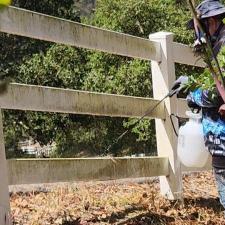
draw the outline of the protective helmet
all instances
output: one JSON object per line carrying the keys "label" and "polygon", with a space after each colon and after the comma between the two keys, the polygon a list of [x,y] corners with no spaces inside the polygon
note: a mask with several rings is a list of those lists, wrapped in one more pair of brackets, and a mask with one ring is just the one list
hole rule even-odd
{"label": "protective helmet", "polygon": [[[221,15],[222,17],[223,13],[225,18],[225,6],[218,1],[220,0],[205,0],[199,4],[196,8],[196,10],[198,13],[200,17],[200,19],[204,19],[207,18]],[[192,18],[189,22],[188,20],[187,27],[190,29],[194,29],[194,23]]]}

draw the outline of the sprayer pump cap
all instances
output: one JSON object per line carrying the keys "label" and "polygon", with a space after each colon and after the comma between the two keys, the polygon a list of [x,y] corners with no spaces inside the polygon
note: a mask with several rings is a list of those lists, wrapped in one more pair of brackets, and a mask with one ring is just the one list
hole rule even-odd
{"label": "sprayer pump cap", "polygon": [[202,118],[202,114],[200,113],[194,113],[191,111],[186,111],[186,114],[188,117],[189,118],[197,120],[200,120]]}

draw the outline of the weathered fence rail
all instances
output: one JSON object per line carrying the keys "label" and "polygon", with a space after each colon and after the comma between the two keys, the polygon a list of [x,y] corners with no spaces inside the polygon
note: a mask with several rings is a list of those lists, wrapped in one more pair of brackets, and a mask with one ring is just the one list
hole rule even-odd
{"label": "weathered fence rail", "polygon": [[[9,7],[0,12],[0,32],[23,36],[58,43],[95,50],[151,61],[154,99],[80,91],[20,84],[10,84],[7,93],[0,96],[0,109],[10,109],[40,111],[98,115],[122,117],[140,117],[152,106],[158,103],[168,92],[175,79],[175,63],[179,63],[194,66],[205,67],[204,63],[196,58],[188,46],[173,42],[173,34],[161,32],[149,36],[149,40],[82,24],[14,7]],[[182,171],[195,171],[197,168],[185,168],[179,161],[176,150],[177,138],[174,134],[169,116],[172,113],[185,117],[186,101],[174,98],[164,100],[149,117],[156,118],[156,132],[158,157],[132,158],[111,158],[32,160],[6,160],[5,155],[1,114],[0,115],[0,225],[11,225],[9,214],[10,210],[9,201],[8,184],[34,183],[101,179],[102,180],[135,177],[141,177],[160,176],[161,193],[169,199],[177,199],[182,197]],[[178,122],[175,120],[175,128],[178,129]],[[210,168],[209,163],[202,170]]]}
{"label": "weathered fence rail", "polygon": [[[142,157],[138,158],[126,157],[106,158],[102,157],[100,158],[87,158],[65,159],[19,159],[7,160],[8,184],[11,185],[30,184],[49,183],[63,182],[80,181],[100,181],[113,180],[127,178],[152,177],[161,176],[169,176],[169,164],[168,157]],[[209,161],[204,168],[188,168],[182,165],[182,172],[198,171],[210,169],[211,162]]]}
{"label": "weathered fence rail", "polygon": [[193,53],[192,49],[188,46],[180,43],[173,42],[173,58],[174,62],[178,62],[177,63],[190,65],[192,66],[205,67],[205,63],[201,60],[203,59],[194,56]]}
{"label": "weathered fence rail", "polygon": [[14,7],[9,7],[0,13],[0,31],[12,34],[58,43],[102,51],[115,54],[137,58],[160,61],[161,57],[160,52],[160,47],[159,43],[151,42],[149,40],[129,35],[89,26],[71,21],[50,16]]}
{"label": "weathered fence rail", "polygon": [[169,175],[169,165],[167,157],[147,157],[137,158],[125,157],[121,158],[117,157],[118,158],[90,158],[68,159],[34,159],[28,160],[24,159],[12,160],[8,160],[7,163],[9,178],[9,184],[23,184],[46,183],[78,181],[103,180],[112,180],[130,177],[131,178],[159,176],[165,176]]}
{"label": "weathered fence rail", "polygon": [[[3,109],[28,110],[37,111],[66,113],[77,114],[86,114],[116,117],[141,117],[150,108],[159,103],[159,101],[154,99],[119,95],[108,94],[84,91],[79,91],[67,89],[56,88],[40,86],[20,84],[10,84],[6,93],[0,96],[0,107]],[[164,103],[158,105],[154,111],[146,117],[165,119],[165,110]]]}

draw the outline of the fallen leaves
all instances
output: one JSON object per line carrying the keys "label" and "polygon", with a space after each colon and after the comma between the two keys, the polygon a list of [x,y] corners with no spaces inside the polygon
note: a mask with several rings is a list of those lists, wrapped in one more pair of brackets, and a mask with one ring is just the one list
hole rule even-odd
{"label": "fallen leaves", "polygon": [[113,183],[107,184],[103,182],[74,184],[52,188],[50,191],[40,192],[31,191],[27,193],[17,193],[11,194],[11,205],[14,224],[23,225],[46,225],[50,224],[59,225],[74,225],[97,224],[118,224],[138,225],[145,224],[194,225],[205,224],[203,225],[225,224],[222,208],[217,197],[217,190],[216,190],[212,173],[208,172],[198,173],[183,176],[184,193],[184,202],[174,201],[167,200],[160,195],[158,182],[146,183],[139,184],[135,183]]}

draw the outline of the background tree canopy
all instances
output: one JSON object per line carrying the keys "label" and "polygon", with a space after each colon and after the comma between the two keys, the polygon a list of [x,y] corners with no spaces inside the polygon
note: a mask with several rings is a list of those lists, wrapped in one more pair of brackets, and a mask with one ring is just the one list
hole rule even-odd
{"label": "background tree canopy", "polygon": [[[14,82],[65,88],[135,96],[152,97],[152,91],[150,62],[77,48],[55,44],[0,33],[0,45],[2,50],[0,56],[0,77],[10,76]],[[126,129],[134,123],[136,119],[128,119],[49,113],[27,112],[4,110],[4,124],[6,144],[6,149],[14,149],[13,154],[8,152],[7,157],[17,157],[17,142],[31,138],[43,145],[50,143],[56,143],[55,157],[70,157],[82,155],[86,156],[104,154],[108,145]],[[184,2],[167,0],[97,0],[94,12],[90,17],[82,17],[73,0],[49,0],[37,1],[15,0],[13,4],[19,7],[92,25],[141,37],[147,38],[150,33],[161,31],[169,31],[175,34],[175,41],[189,44],[193,42],[193,33],[186,29],[186,23],[191,16],[187,6]],[[156,153],[154,121],[145,119],[136,126],[131,131],[121,142],[112,149],[110,153],[116,156],[142,152],[153,155]],[[199,72],[191,67],[176,65],[176,76],[186,73],[192,74]]]}

